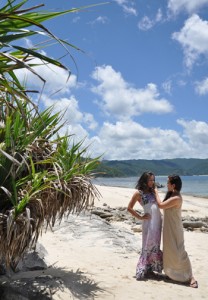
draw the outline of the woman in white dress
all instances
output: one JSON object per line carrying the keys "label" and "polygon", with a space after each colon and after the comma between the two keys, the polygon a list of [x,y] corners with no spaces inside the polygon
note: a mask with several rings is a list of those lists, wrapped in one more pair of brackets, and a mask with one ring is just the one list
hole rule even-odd
{"label": "woman in white dress", "polygon": [[[130,201],[128,206],[128,210],[133,216],[142,221],[142,249],[141,253],[136,269],[136,279],[139,280],[154,274],[154,271],[161,273],[163,268],[162,257],[162,251],[160,250],[161,234],[162,224],[161,213],[156,201],[154,189],[155,185],[155,175],[151,172],[144,172],[139,179],[136,186],[137,191],[133,195]],[[138,201],[143,208],[144,212],[142,216],[133,208]]]}
{"label": "woman in white dress", "polygon": [[193,288],[197,288],[198,284],[194,277],[193,277],[191,264],[187,252],[185,251],[184,240],[184,234],[182,221],[181,214],[182,203],[183,201],[181,196],[180,191],[182,187],[182,183],[181,178],[177,175],[169,175],[167,183],[168,191],[162,203],[161,201],[156,188],[155,193],[156,197],[159,208],[163,209],[164,213],[163,234],[163,259],[164,271],[166,275],[170,278],[175,281],[187,283]]}

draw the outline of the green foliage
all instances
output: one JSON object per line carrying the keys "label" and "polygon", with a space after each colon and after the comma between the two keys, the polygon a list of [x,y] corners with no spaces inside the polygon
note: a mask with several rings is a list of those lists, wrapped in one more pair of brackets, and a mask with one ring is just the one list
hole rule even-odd
{"label": "green foliage", "polygon": [[[94,159],[92,159],[86,155],[86,150],[87,152],[88,147],[83,147],[84,140],[76,143],[73,142],[73,138],[69,136],[64,136],[63,138],[59,138],[59,144],[56,152],[54,158],[54,162],[63,172],[63,176],[64,180],[68,180],[74,176],[81,175],[85,176],[91,174],[94,169],[95,169],[97,164],[98,164],[99,157]],[[69,147],[70,144],[70,149]]]}
{"label": "green foliage", "polygon": [[23,104],[22,109],[24,108],[24,114],[25,118],[21,120],[19,110],[9,110],[5,108],[5,114],[2,114],[2,119],[5,120],[5,126],[2,125],[1,132],[2,137],[0,141],[1,146],[0,155],[0,185],[2,188],[0,194],[0,199],[9,202],[6,207],[15,206],[15,216],[21,213],[29,201],[36,195],[46,189],[55,187],[52,185],[61,180],[67,183],[73,178],[77,176],[90,176],[92,173],[99,159],[97,158],[93,160],[86,156],[87,147],[83,147],[83,141],[73,144],[69,147],[71,143],[71,137],[66,136],[60,137],[57,133],[61,126],[60,123],[61,115],[57,114],[53,114],[52,108],[49,108],[37,114],[35,109],[31,110],[30,106]]}
{"label": "green foliage", "polygon": [[68,47],[79,50],[77,47],[58,38],[44,26],[42,22],[81,9],[75,8],[61,12],[41,12],[36,10],[43,5],[23,8],[29,1],[8,0],[6,4],[0,8],[0,146],[0,234],[1,238],[0,249],[0,260],[15,268],[20,258],[27,249],[36,243],[43,224],[53,226],[58,218],[60,222],[63,216],[74,212],[78,213],[92,205],[95,197],[100,195],[91,182],[92,175],[100,157],[92,160],[87,154],[88,147],[83,147],[83,141],[73,144],[70,136],[59,137],[58,132],[65,124],[61,123],[62,115],[53,113],[53,107],[40,112],[29,96],[26,87],[22,85],[15,73],[19,69],[26,69],[34,74],[45,83],[44,78],[34,70],[34,59],[38,57],[40,64],[51,64],[66,70],[68,69],[58,61],[40,53],[40,47],[37,45],[29,49],[15,44],[15,42],[33,35],[45,36],[49,42],[54,41],[63,47],[73,60]]}

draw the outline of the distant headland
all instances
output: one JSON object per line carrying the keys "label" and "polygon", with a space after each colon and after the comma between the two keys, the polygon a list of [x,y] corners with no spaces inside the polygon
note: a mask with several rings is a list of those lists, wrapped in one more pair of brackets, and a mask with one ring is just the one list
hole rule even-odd
{"label": "distant headland", "polygon": [[137,160],[102,160],[96,169],[96,177],[125,177],[138,176],[146,170],[150,170],[151,171],[159,176],[173,174],[178,174],[182,176],[203,175],[208,175],[208,159],[200,159],[192,158],[188,159],[184,158],[176,158],[174,159],[150,160],[139,159]]}

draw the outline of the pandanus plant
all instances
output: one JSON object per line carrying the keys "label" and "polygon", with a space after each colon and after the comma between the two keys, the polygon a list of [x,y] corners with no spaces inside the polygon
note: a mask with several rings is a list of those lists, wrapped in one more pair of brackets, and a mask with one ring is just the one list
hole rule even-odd
{"label": "pandanus plant", "polygon": [[101,196],[91,180],[99,158],[91,159],[87,154],[88,148],[83,146],[83,141],[72,144],[72,134],[64,136],[59,136],[59,130],[65,125],[61,122],[62,116],[58,113],[53,113],[53,107],[40,111],[28,95],[28,90],[23,85],[14,71],[24,68],[32,72],[44,81],[42,77],[36,73],[33,63],[33,58],[39,58],[42,63],[49,63],[64,69],[68,69],[58,61],[39,53],[37,47],[28,49],[14,44],[15,41],[29,36],[41,34],[51,38],[68,50],[69,46],[79,49],[55,37],[41,22],[79,9],[74,9],[62,12],[40,12],[36,10],[41,6],[22,8],[29,0],[20,1],[12,0],[7,2],[0,10],[0,136],[0,261],[8,267],[15,269],[20,259],[27,250],[35,245],[44,226],[54,226],[55,222],[72,213],[78,213],[93,205],[94,198]]}

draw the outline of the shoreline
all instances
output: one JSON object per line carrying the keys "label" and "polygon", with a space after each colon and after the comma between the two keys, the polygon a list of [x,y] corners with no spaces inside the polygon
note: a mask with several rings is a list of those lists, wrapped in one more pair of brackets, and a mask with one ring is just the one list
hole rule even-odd
{"label": "shoreline", "polygon": [[[130,200],[135,190],[134,188],[120,187],[116,187],[100,185],[95,185],[96,189],[98,190],[101,195],[100,199],[95,199],[94,207],[95,206],[103,206],[103,204],[105,204],[113,208],[121,206],[123,207],[127,207]],[[204,218],[208,217],[208,202],[206,198],[201,197],[197,197],[185,194],[182,193],[183,203],[182,211],[182,215],[188,214],[189,215],[195,217]],[[160,191],[160,189],[158,189],[161,199],[163,199],[165,194],[164,192]],[[138,202],[137,207],[141,209],[141,207]],[[102,195],[103,193],[104,197]]]}
{"label": "shoreline", "polygon": [[[127,188],[134,189],[134,184],[136,184],[136,181],[137,177],[133,177],[129,176],[131,177],[99,177],[93,179],[92,182],[94,185],[105,186],[121,188]],[[191,191],[188,191],[188,193],[184,191],[183,190],[184,187],[182,187],[181,193],[184,195],[189,196],[203,198],[208,200],[208,191],[205,187],[205,191],[203,185],[203,189],[202,193],[199,192],[195,193]],[[163,187],[157,189],[165,193],[166,193],[166,183],[162,182],[158,179],[156,182],[163,185]],[[197,175],[197,177],[204,177],[208,177],[208,175]],[[186,177],[196,177],[195,175],[191,176],[183,176]],[[129,181],[126,182],[127,179],[129,179],[131,178],[131,182]],[[110,180],[111,180],[112,179],[113,184],[112,186]],[[166,176],[157,176],[160,177],[168,177]],[[183,186],[185,186],[185,183],[183,183]],[[192,184],[192,182],[189,183]],[[123,178],[123,182],[122,180]],[[109,183],[108,181],[109,179]],[[118,179],[118,183],[117,181]],[[128,187],[127,185],[128,183]]]}
{"label": "shoreline", "polygon": [[[183,193],[183,191],[181,191],[181,193],[185,198],[185,196],[188,197],[199,198],[208,200],[208,195],[204,196],[195,194]],[[119,186],[114,185],[114,186],[102,184],[93,184],[96,186],[101,186],[113,188],[116,187],[114,188],[129,189],[135,190],[135,188],[131,187],[121,186],[117,185]],[[165,192],[164,191],[160,191],[161,188],[158,188],[158,190],[160,193],[165,195]]]}

